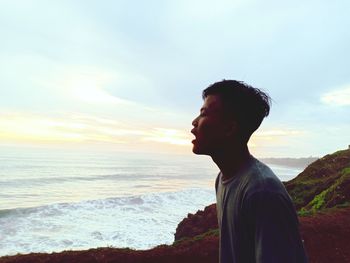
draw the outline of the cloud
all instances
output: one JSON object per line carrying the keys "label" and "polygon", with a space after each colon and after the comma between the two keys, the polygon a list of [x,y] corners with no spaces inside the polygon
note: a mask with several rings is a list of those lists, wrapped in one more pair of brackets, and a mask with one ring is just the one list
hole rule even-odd
{"label": "cloud", "polygon": [[4,142],[8,141],[15,142],[56,143],[64,142],[81,143],[106,143],[130,145],[149,144],[158,143],[172,145],[190,145],[189,135],[178,129],[166,128],[153,128],[141,123],[129,123],[117,121],[113,119],[94,117],[82,114],[62,114],[59,116],[48,116],[36,114],[19,112],[15,113],[4,113],[0,114],[0,133],[1,137],[0,142]]}
{"label": "cloud", "polygon": [[186,146],[190,145],[190,140],[189,135],[180,130],[172,129],[156,128],[150,132],[150,136],[145,137],[143,140],[148,141],[158,142],[171,144],[174,145],[181,145]]}
{"label": "cloud", "polygon": [[100,76],[96,74],[77,74],[74,76],[70,76],[65,78],[65,82],[63,87],[69,92],[67,93],[74,98],[83,102],[98,104],[108,104],[123,103],[123,100],[110,94],[102,88],[111,83],[111,77],[102,75]]}
{"label": "cloud", "polygon": [[346,85],[334,90],[324,94],[324,95],[321,96],[321,100],[322,102],[330,105],[339,106],[345,106],[350,105],[350,84],[348,85]]}

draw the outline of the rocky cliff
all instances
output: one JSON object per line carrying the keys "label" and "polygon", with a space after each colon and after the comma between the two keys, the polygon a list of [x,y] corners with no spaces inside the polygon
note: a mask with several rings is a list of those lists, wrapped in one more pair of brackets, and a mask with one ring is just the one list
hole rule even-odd
{"label": "rocky cliff", "polygon": [[311,164],[301,173],[295,178],[285,184],[288,191],[293,199],[295,206],[301,213],[312,212],[328,208],[348,205],[350,201],[350,149],[339,151],[332,154],[327,155]]}
{"label": "rocky cliff", "polygon": [[196,236],[218,228],[216,210],[216,204],[211,205],[206,207],[203,211],[199,210],[196,214],[188,214],[187,218],[183,219],[178,225],[175,235],[175,241],[185,238],[195,237]]}

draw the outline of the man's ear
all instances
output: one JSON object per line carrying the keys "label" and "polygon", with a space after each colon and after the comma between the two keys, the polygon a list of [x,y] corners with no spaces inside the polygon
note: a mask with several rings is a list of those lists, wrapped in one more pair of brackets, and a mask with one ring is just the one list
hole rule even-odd
{"label": "man's ear", "polygon": [[237,134],[238,127],[237,122],[232,120],[233,121],[228,121],[226,129],[226,136],[229,137],[233,136],[233,135]]}

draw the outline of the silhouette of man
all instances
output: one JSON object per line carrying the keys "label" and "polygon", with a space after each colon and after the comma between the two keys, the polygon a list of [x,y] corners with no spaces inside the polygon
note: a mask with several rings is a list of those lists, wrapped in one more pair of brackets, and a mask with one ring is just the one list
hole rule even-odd
{"label": "silhouette of man", "polygon": [[216,179],[217,215],[220,235],[219,258],[220,263],[247,263],[254,262],[275,263],[294,263],[307,262],[306,256],[299,232],[297,215],[293,204],[284,186],[269,167],[253,157],[249,152],[247,144],[252,134],[260,125],[264,117],[268,116],[270,108],[270,99],[267,94],[242,82],[231,80],[225,80],[213,84],[203,91],[204,104],[200,110],[200,115],[192,121],[193,128],[191,132],[196,136],[193,142],[193,153],[209,155],[219,168],[220,171]]}

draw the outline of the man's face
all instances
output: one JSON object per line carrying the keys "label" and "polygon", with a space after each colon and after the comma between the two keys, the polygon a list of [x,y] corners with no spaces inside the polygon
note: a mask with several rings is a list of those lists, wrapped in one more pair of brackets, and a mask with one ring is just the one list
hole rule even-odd
{"label": "man's face", "polygon": [[193,147],[192,151],[196,154],[202,154],[211,155],[221,151],[227,142],[227,138],[228,122],[224,118],[224,110],[221,99],[218,95],[208,95],[205,99],[202,107],[200,111],[200,115],[193,120],[192,125],[195,127],[190,131],[195,135],[195,139],[191,142],[193,143]]}

